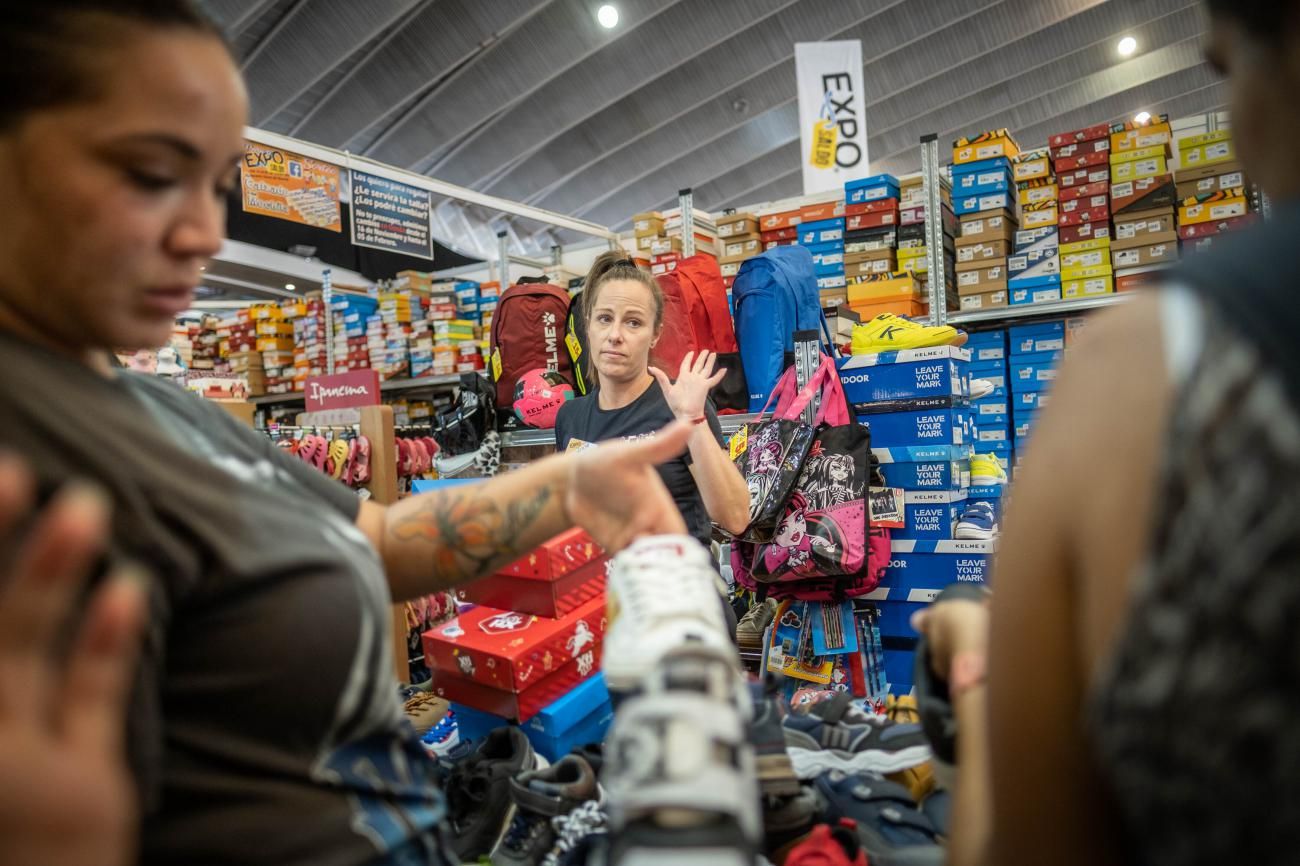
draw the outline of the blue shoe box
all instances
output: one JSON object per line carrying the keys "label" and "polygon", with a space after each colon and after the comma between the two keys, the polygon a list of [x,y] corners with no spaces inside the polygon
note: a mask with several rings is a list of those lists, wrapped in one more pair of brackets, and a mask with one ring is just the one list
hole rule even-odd
{"label": "blue shoe box", "polygon": [[898,640],[917,640],[920,636],[911,628],[910,619],[914,614],[929,605],[903,601],[878,601],[874,603],[879,613],[878,626],[882,638]]}
{"label": "blue shoe box", "polygon": [[1011,173],[1001,168],[987,170],[962,174],[954,176],[952,192],[954,196],[968,197],[999,193],[1008,193],[1015,190],[1014,180]]}
{"label": "blue shoe box", "polygon": [[992,500],[996,499],[1000,500],[1003,495],[1005,485],[996,484],[985,486],[970,486],[967,490],[968,502]]}
{"label": "blue shoe box", "polygon": [[880,587],[867,598],[877,601],[904,601],[916,603],[929,603],[948,585],[958,582],[986,583],[990,561],[994,548],[994,541],[941,540],[933,541],[900,539],[891,541],[891,561],[882,578]]}
{"label": "blue shoe box", "polygon": [[965,347],[971,354],[971,363],[985,363],[995,361],[1005,361],[1007,354],[1005,339],[997,343],[977,344],[972,345],[969,341]]}
{"label": "blue shoe box", "polygon": [[976,414],[975,419],[977,429],[983,427],[1004,424],[1011,420],[1010,407],[1005,397],[999,398],[991,396],[977,401],[972,404]]}
{"label": "blue shoe box", "polygon": [[[1055,285],[1060,285],[1059,278],[1061,268],[1057,247],[1053,246],[1022,253],[1018,253],[1008,258],[1009,288],[1035,287],[1029,281],[1054,276],[1058,278]],[[1050,281],[1044,285],[1051,285]]]}
{"label": "blue shoe box", "polygon": [[867,424],[871,432],[873,446],[892,448],[923,445],[961,445],[970,443],[970,434],[967,425],[972,416],[970,409],[939,409],[926,411],[887,413],[862,416],[858,419]]}
{"label": "blue shoe box", "polygon": [[1051,303],[1061,300],[1061,288],[1057,287],[1022,288],[1010,289],[1010,306],[1018,306]]}
{"label": "blue shoe box", "polygon": [[993,443],[1011,443],[1013,438],[1011,421],[1002,424],[978,427],[974,444],[978,452],[984,453],[987,446]]}
{"label": "blue shoe box", "polygon": [[815,261],[818,256],[838,253],[843,255],[843,243],[839,240],[832,240],[824,242],[817,242],[806,244],[802,244],[809,252],[813,256]]}
{"label": "blue shoe box", "polygon": [[1022,412],[1033,412],[1046,407],[1049,403],[1051,398],[1050,392],[1036,391],[1026,391],[1015,395],[1012,402],[1013,414],[1018,414]]}
{"label": "blue shoe box", "polygon": [[893,530],[892,538],[941,541],[951,539],[955,524],[966,504],[967,494],[963,490],[950,491],[904,491],[905,528]]}
{"label": "blue shoe box", "polygon": [[881,471],[888,487],[900,488],[906,491],[960,490],[968,485],[969,475],[969,461],[963,460],[948,462],[926,462],[881,464]]}
{"label": "blue shoe box", "polygon": [[1061,284],[1061,278],[1059,273],[1055,274],[1045,274],[1034,276],[1013,277],[1009,279],[1008,286],[1013,292],[1017,290],[1024,290],[1032,292],[1037,292],[1044,289],[1055,289],[1059,292]]}
{"label": "blue shoe box", "polygon": [[968,395],[967,372],[970,353],[965,348],[944,347],[852,356],[838,360],[840,378],[849,404],[863,404],[896,400],[934,397],[963,396]]}
{"label": "blue shoe box", "polygon": [[970,379],[978,378],[988,380],[995,388],[994,395],[998,395],[999,389],[1004,396],[1007,385],[1007,362],[999,361],[991,363],[987,362],[978,364],[972,363],[967,370]]}
{"label": "blue shoe box", "polygon": [[1061,352],[1045,352],[1019,356],[1012,359],[1009,372],[1011,390],[1013,394],[1028,391],[1041,391],[1049,389],[1055,380],[1057,369],[1061,360]]}
{"label": "blue shoe box", "polygon": [[949,165],[949,178],[955,191],[961,188],[961,178],[970,175],[979,176],[998,171],[1010,174],[1014,173],[1011,161],[1005,157],[993,157],[993,158],[958,164]]}
{"label": "blue shoe box", "polygon": [[603,741],[614,716],[614,709],[602,674],[597,674],[547,706],[521,727],[535,749],[550,761],[554,762],[577,747]]}
{"label": "blue shoe box", "polygon": [[1018,255],[1040,251],[1048,248],[1055,249],[1059,248],[1059,229],[1055,226],[1048,226],[1039,228],[1020,230],[1015,233],[1013,245],[1014,253]]}
{"label": "blue shoe box", "polygon": [[856,204],[899,197],[899,183],[896,177],[886,174],[882,174],[874,176],[845,182],[845,200],[847,204]]}
{"label": "blue shoe box", "polygon": [[493,731],[513,724],[510,720],[456,703],[451,703],[449,708],[455,715],[459,736],[462,741],[477,742]]}
{"label": "blue shoe box", "polygon": [[1008,338],[1011,357],[1022,355],[1064,350],[1066,334],[1063,320],[1055,320],[1036,324],[1014,326],[1008,329]]}
{"label": "blue shoe box", "polygon": [[959,216],[993,210],[1015,210],[1015,196],[1006,192],[957,198],[954,193],[954,211]]}
{"label": "blue shoe box", "polygon": [[843,242],[845,219],[837,218],[812,222],[800,225],[798,239],[801,245],[813,247],[830,242],[837,242],[842,246]]}

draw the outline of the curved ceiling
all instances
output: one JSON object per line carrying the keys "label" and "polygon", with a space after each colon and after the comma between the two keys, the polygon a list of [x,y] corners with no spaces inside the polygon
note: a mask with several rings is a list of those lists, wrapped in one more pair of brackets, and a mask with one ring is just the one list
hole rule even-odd
{"label": "curved ceiling", "polygon": [[[713,209],[798,195],[801,184],[793,44],[830,39],[862,39],[871,171],[909,172],[917,169],[919,136],[936,131],[943,140],[987,128],[1010,127],[1025,146],[1043,142],[1050,133],[1129,116],[1141,109],[1186,116],[1224,107],[1227,91],[1200,58],[1205,19],[1198,0],[614,0],[621,18],[612,31],[598,26],[592,0],[205,0],[238,52],[251,89],[253,125],[360,154],[462,185],[622,229],[633,213],[671,205],[679,188],[694,187],[698,207]],[[568,238],[547,228],[445,202],[436,210],[435,229],[445,243],[472,253],[490,251],[496,229],[506,229],[527,254]],[[1126,33],[1138,38],[1139,52],[1125,61],[1117,57],[1114,45]]]}

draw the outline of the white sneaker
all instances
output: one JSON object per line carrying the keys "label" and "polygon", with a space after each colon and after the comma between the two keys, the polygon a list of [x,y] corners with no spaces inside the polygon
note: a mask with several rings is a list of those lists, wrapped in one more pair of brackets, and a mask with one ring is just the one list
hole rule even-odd
{"label": "white sneaker", "polygon": [[977,400],[994,393],[995,387],[992,382],[986,379],[978,378],[974,378],[970,380],[970,399]]}
{"label": "white sneaker", "polygon": [[621,692],[638,691],[659,660],[670,651],[693,642],[723,650],[739,671],[739,657],[730,638],[723,614],[718,574],[711,565],[708,552],[690,536],[656,536],[641,539],[615,556],[607,583],[608,621],[603,644],[602,668],[609,690]]}

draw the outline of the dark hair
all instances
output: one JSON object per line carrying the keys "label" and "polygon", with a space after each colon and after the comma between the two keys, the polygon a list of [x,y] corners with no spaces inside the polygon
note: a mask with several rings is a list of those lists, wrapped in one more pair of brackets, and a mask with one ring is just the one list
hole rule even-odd
{"label": "dark hair", "polygon": [[1253,36],[1265,42],[1281,42],[1300,22],[1300,4],[1294,0],[1206,0],[1209,11],[1215,17],[1238,22]]}
{"label": "dark hair", "polygon": [[159,29],[179,29],[210,36],[227,45],[219,27],[191,0],[33,0],[8,7],[0,34],[0,132],[12,129],[31,112],[94,97],[95,74],[87,68],[84,49],[111,44],[115,31],[105,32],[104,24],[122,23]]}
{"label": "dark hair", "polygon": [[[654,308],[654,326],[657,331],[662,326],[664,310],[664,298],[658,283],[650,274],[638,267],[627,252],[612,250],[601,254],[592,265],[584,281],[581,311],[582,326],[585,331],[598,299],[600,289],[607,283],[616,280],[629,280],[641,283],[649,290]],[[598,385],[599,377],[593,361],[589,355],[587,366],[587,379],[594,385]]]}

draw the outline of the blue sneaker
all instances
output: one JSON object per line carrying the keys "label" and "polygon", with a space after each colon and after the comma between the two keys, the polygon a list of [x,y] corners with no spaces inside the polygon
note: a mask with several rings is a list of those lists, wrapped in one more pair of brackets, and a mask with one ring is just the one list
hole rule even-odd
{"label": "blue sneaker", "polygon": [[940,835],[928,817],[918,809],[907,788],[870,773],[849,774],[834,770],[818,777],[813,785],[827,804],[824,820],[834,823],[845,817],[857,823],[856,832],[872,866],[942,866],[945,861],[945,850],[939,843]]}
{"label": "blue sneaker", "polygon": [[856,707],[848,695],[840,694],[828,700],[814,704],[808,713],[791,713],[782,721],[786,748],[799,779],[812,779],[829,770],[852,773],[865,771],[884,774],[910,769],[931,760],[932,751],[920,725],[895,723],[883,717],[866,713]]}
{"label": "blue sneaker", "polygon": [[991,540],[996,536],[998,529],[993,508],[988,502],[975,502],[968,505],[962,513],[955,528],[954,537],[961,540]]}

